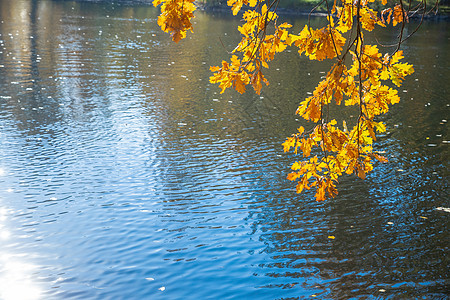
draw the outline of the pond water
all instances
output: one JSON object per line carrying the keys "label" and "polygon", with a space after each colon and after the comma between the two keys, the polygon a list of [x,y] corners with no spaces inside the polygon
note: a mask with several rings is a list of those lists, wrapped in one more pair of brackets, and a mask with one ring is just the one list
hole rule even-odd
{"label": "pond water", "polygon": [[[209,84],[209,66],[219,64],[239,39],[236,28],[240,21],[216,14],[197,12],[195,33],[176,45],[156,26],[157,10],[147,5],[62,1],[0,0],[0,299],[301,299],[316,296],[320,299],[446,299],[449,294],[449,213],[442,209],[450,207],[448,188],[448,125],[450,90],[450,31],[448,22],[429,20],[403,47],[416,71],[400,89],[402,101],[387,115],[388,133],[380,138],[376,148],[385,151],[390,163],[379,165],[364,181],[349,177],[341,180],[338,198],[317,204],[310,192],[298,196],[286,176],[295,157],[283,153],[281,143],[302,123],[293,115],[297,105],[312,90],[328,66],[299,57],[294,51],[280,55],[267,71],[271,85],[258,96],[251,92],[241,95],[231,91],[220,95],[218,86]],[[307,20],[284,17],[300,29]],[[386,42],[396,35],[395,31],[378,36]]]}

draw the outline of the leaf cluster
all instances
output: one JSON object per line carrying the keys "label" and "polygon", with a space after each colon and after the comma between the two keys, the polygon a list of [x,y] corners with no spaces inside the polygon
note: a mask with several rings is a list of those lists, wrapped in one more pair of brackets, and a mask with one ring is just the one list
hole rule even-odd
{"label": "leaf cluster", "polygon": [[[298,193],[315,188],[315,197],[318,202],[336,196],[339,177],[345,174],[354,174],[364,180],[367,173],[373,170],[374,161],[387,162],[387,159],[373,150],[373,144],[376,140],[376,134],[386,131],[385,124],[376,120],[379,115],[386,114],[391,106],[399,102],[400,98],[395,87],[400,87],[405,77],[414,72],[413,65],[400,61],[404,58],[400,46],[409,36],[403,37],[404,27],[410,14],[425,13],[427,9],[425,0],[413,6],[411,2],[404,4],[402,0],[395,3],[384,0],[336,0],[332,3],[327,0],[320,1],[316,7],[323,6],[327,8],[327,24],[320,28],[313,28],[307,23],[298,34],[289,32],[292,25],[287,23],[278,24],[277,6],[280,0],[228,0],[228,4],[235,16],[245,7],[241,26],[237,28],[243,37],[231,54],[230,62],[222,61],[221,65],[210,68],[213,73],[209,82],[219,84],[222,93],[229,87],[243,94],[249,84],[259,94],[264,84],[269,86],[269,81],[264,77],[263,72],[278,53],[285,51],[289,47],[295,47],[300,55],[304,55],[311,60],[334,60],[332,67],[310,96],[300,102],[296,113],[312,124],[308,130],[302,126],[282,144],[285,152],[292,151],[296,154],[302,154],[303,160],[292,163],[288,179],[297,182],[296,189]],[[195,7],[192,0],[154,0],[154,6],[162,3],[161,12],[158,23],[164,31],[171,32],[173,40],[177,42],[184,37],[187,30],[192,30],[191,20]],[[400,32],[393,53],[381,53],[378,45],[366,44],[365,36],[377,27],[401,26]],[[345,120],[340,127],[331,115],[329,107],[332,103],[342,106],[357,106],[359,113],[357,120],[350,129]],[[384,7],[376,11],[374,7]]]}

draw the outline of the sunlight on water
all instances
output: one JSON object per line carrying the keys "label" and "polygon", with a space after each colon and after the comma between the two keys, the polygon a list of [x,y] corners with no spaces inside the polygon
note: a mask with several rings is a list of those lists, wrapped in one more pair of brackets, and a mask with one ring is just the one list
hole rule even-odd
{"label": "sunlight on water", "polygon": [[[38,284],[34,282],[33,275],[38,270],[37,266],[26,261],[25,255],[20,255],[16,253],[12,254],[13,253],[0,252],[0,299],[5,300],[34,300],[41,299],[42,292]],[[4,208],[0,208],[0,243],[6,243],[11,236],[11,232],[7,229],[5,224],[7,220],[8,210]]]}
{"label": "sunlight on water", "polygon": [[32,300],[41,299],[41,291],[38,285],[33,282],[32,275],[37,269],[37,266],[21,261],[8,254],[0,254],[0,299],[7,300]]}

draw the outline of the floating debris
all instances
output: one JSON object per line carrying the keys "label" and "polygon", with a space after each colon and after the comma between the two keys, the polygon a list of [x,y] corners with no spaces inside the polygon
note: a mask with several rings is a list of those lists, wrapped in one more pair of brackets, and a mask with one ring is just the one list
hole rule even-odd
{"label": "floating debris", "polygon": [[436,210],[443,211],[449,213],[450,213],[450,208],[441,207],[437,207]]}

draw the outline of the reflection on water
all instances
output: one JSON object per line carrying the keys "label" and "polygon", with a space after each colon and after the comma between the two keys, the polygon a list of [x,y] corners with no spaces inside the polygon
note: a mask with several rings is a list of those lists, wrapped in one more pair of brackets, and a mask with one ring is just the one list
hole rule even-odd
{"label": "reflection on water", "polygon": [[15,258],[16,255],[0,254],[0,295],[1,299],[10,300],[26,300],[41,299],[42,293],[38,285],[34,281],[33,273],[36,273],[37,267],[30,264],[24,263],[19,259]]}
{"label": "reflection on water", "polygon": [[[2,247],[0,249],[0,299],[9,300],[27,300],[40,299],[42,295],[40,287],[36,281],[36,277],[32,275],[37,272],[38,267],[26,261],[29,254],[17,253],[14,249],[13,244],[9,243],[12,237],[7,224],[9,215],[14,213],[3,207],[3,203],[0,202],[0,244]],[[4,176],[4,170],[0,168],[0,176]]]}
{"label": "reflection on water", "polygon": [[[447,126],[450,35],[447,22],[428,22],[404,47],[416,70],[415,76],[402,87],[402,100],[385,119],[390,127],[377,146],[390,157],[390,163],[381,165],[364,181],[348,178],[341,181],[339,198],[318,204],[311,194],[296,195],[292,184],[285,179],[290,164],[295,158],[282,153],[281,142],[301,124],[293,114],[299,101],[311,91],[327,67],[298,57],[295,51],[280,56],[267,72],[271,85],[261,96],[228,92],[220,95],[218,87],[209,84],[209,67],[227,56],[225,49],[232,50],[238,39],[235,28],[240,23],[225,16],[197,13],[195,34],[176,45],[156,27],[157,11],[148,6],[119,2],[114,4],[77,1],[0,1],[0,299],[221,299],[225,298],[268,299],[317,297],[326,299],[369,298],[446,298],[448,291],[448,212],[441,207],[448,208],[448,145]],[[388,41],[396,32],[378,35],[379,40]],[[295,28],[301,28],[306,20],[294,19]]]}

